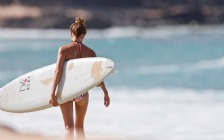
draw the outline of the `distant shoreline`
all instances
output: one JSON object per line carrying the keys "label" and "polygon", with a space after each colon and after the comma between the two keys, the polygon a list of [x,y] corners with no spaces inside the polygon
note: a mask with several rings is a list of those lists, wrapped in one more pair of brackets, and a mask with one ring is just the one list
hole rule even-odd
{"label": "distant shoreline", "polygon": [[222,25],[224,22],[223,18],[224,12],[221,7],[223,6],[217,7],[206,5],[202,5],[201,7],[197,8],[187,5],[173,5],[165,8],[161,8],[135,7],[115,7],[111,6],[105,7],[96,7],[75,5],[71,6],[65,4],[61,5],[56,4],[39,6],[35,5],[24,5],[17,3],[18,4],[4,5],[0,6],[0,28],[34,28],[45,29],[49,28],[62,29],[68,29],[71,23],[74,21],[75,17],[82,17],[86,20],[86,24],[89,29],[104,29],[116,26],[124,27],[128,26],[147,27],[152,27],[170,25],[168,26],[185,25]]}

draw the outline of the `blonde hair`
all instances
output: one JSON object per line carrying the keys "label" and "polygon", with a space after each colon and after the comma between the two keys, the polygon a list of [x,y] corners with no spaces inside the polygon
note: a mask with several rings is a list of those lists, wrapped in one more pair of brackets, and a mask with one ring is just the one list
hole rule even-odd
{"label": "blonde hair", "polygon": [[86,25],[85,24],[85,20],[83,18],[77,17],[75,20],[75,22],[71,24],[70,29],[71,33],[73,33],[77,38],[83,34],[86,34],[87,32]]}

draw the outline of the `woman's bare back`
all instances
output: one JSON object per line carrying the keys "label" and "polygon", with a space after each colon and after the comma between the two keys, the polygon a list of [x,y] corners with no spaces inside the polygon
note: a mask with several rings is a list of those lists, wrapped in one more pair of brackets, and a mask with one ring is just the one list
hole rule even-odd
{"label": "woman's bare back", "polygon": [[79,58],[90,57],[96,57],[96,55],[94,51],[85,45],[81,43],[80,45],[82,46],[79,46],[79,44],[75,42],[72,43],[67,45],[62,47],[62,48],[65,53],[65,60],[75,59]]}

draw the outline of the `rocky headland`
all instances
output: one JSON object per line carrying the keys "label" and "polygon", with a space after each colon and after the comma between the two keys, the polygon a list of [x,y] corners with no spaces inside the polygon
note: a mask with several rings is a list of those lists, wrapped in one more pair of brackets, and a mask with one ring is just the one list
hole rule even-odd
{"label": "rocky headland", "polygon": [[210,0],[206,1],[200,0],[195,1],[193,0],[174,0],[170,1],[166,0],[162,0],[158,1],[154,0],[93,0],[90,1],[86,0],[47,0],[43,1],[27,0],[26,1],[20,0],[0,0],[0,27],[19,28],[68,28],[77,16],[85,18],[88,28],[94,28],[101,29],[116,26],[131,26],[146,27],[164,25],[182,25],[195,24],[199,25],[222,24],[224,23],[224,1],[216,0]]}

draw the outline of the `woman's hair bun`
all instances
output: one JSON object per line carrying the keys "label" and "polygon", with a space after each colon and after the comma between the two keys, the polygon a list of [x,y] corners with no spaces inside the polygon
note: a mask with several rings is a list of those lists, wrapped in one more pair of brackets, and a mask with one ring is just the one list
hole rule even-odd
{"label": "woman's hair bun", "polygon": [[88,33],[87,32],[86,25],[84,24],[85,22],[86,21],[82,18],[78,17],[74,20],[76,21],[72,23],[70,27],[71,34],[72,32],[73,34],[74,35],[78,38],[80,35]]}
{"label": "woman's hair bun", "polygon": [[82,18],[78,17],[75,19],[75,24],[84,24],[85,22],[86,21]]}

